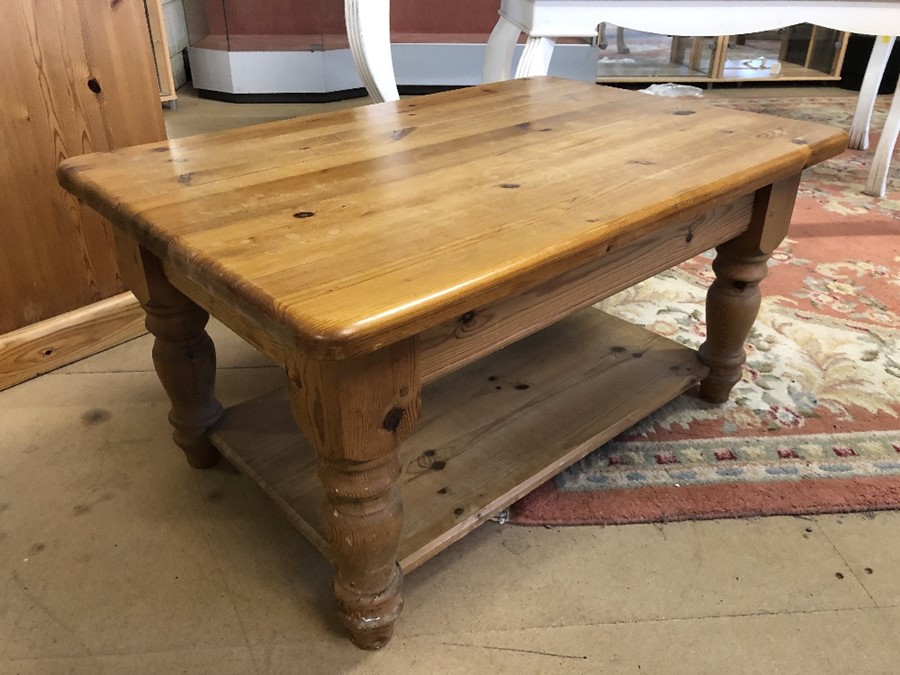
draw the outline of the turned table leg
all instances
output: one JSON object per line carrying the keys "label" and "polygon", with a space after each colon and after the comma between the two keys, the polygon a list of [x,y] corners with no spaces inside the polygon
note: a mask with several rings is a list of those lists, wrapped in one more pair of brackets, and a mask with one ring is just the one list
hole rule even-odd
{"label": "turned table leg", "polygon": [[711,369],[700,385],[700,396],[709,402],[722,403],[727,399],[733,387],[741,378],[742,366],[746,359],[744,344],[759,310],[761,300],[759,283],[766,276],[768,258],[786,235],[792,212],[800,176],[790,178],[757,191],[752,221],[749,229],[736,238],[717,247],[717,256],[713,264],[716,278],[709,290],[706,304],[707,338],[699,350],[699,358]]}
{"label": "turned table leg", "polygon": [[319,471],[328,499],[324,509],[325,533],[335,565],[333,587],[341,618],[356,645],[364,649],[378,649],[387,644],[403,604],[401,592],[402,576],[396,557],[402,523],[402,507],[399,490],[395,483],[400,473],[400,463],[395,452],[387,456],[366,462],[321,457]]}
{"label": "turned table leg", "polygon": [[711,369],[709,375],[701,381],[700,396],[709,402],[722,403],[727,399],[733,387],[741,378],[742,366],[746,358],[744,343],[759,310],[761,297],[758,283],[766,276],[768,255],[749,255],[734,242],[717,247],[717,256],[713,264],[716,278],[708,292],[706,305],[707,325],[707,339],[699,349],[700,359]]}
{"label": "turned table leg", "polygon": [[323,511],[326,539],[335,569],[333,585],[341,618],[357,647],[376,650],[387,644],[402,606],[402,574],[396,560],[402,525],[401,495],[396,482],[401,470],[397,450],[401,441],[409,434],[419,415],[419,390],[414,343],[405,341],[371,354],[342,361],[314,361],[300,358],[288,367],[292,409],[298,425],[319,455],[319,475],[327,493]]}
{"label": "turned table leg", "polygon": [[135,290],[147,315],[146,326],[155,337],[152,355],[157,374],[172,404],[169,420],[173,428],[173,440],[184,452],[190,465],[196,468],[208,468],[218,461],[220,455],[207,438],[207,431],[222,415],[222,407],[214,393],[216,361],[214,344],[204,329],[210,316],[170,284],[163,273],[159,261],[149,253],[142,251],[141,262],[145,282],[143,292]]}

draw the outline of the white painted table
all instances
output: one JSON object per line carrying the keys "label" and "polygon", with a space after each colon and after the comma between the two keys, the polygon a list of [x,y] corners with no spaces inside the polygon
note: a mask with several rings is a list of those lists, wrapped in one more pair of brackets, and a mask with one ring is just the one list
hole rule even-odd
{"label": "white painted table", "polygon": [[[513,51],[521,32],[527,35],[525,50],[516,69],[515,77],[546,75],[557,37],[594,37],[598,24],[606,22],[636,30],[669,35],[729,35],[765,31],[802,23],[810,23],[842,31],[887,37],[877,40],[864,79],[851,128],[851,147],[864,150],[868,147],[869,128],[876,95],[896,35],[900,35],[900,2],[895,0],[572,0],[501,0],[500,17],[488,41],[484,65],[485,82],[508,79],[511,73]],[[345,0],[347,30],[355,62],[368,91],[375,100],[396,100],[398,96],[390,53],[389,0]],[[900,96],[895,96],[875,154],[865,190],[869,195],[884,196],[891,157],[900,129]]]}

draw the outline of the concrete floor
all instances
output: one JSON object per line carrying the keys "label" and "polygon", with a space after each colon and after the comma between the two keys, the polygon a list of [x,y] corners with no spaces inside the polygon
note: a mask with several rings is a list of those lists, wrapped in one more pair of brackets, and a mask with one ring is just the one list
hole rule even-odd
{"label": "concrete floor", "polygon": [[[209,471],[192,471],[169,440],[166,400],[151,368],[150,339],[146,336],[0,394],[0,673],[643,673],[898,673],[900,617],[900,512],[796,518],[786,517],[610,527],[528,528],[488,523],[410,575],[405,584],[406,605],[390,645],[380,653],[359,652],[345,638],[334,611],[328,565],[256,486],[224,463]],[[264,392],[281,373],[218,324],[210,327],[219,352],[219,395],[227,405]],[[184,95],[167,119],[172,135],[273,119],[321,109],[309,106],[239,106],[201,101]]]}

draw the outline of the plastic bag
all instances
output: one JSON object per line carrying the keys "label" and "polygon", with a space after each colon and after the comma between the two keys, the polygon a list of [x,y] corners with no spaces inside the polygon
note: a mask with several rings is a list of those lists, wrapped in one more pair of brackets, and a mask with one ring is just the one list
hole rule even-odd
{"label": "plastic bag", "polygon": [[664,97],[689,97],[702,98],[703,94],[701,89],[693,86],[670,83],[664,84],[654,84],[646,88],[638,91],[646,94]]}

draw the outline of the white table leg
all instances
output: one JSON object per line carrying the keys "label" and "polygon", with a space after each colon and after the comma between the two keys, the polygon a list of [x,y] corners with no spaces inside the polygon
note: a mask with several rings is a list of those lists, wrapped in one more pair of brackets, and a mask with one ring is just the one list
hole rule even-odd
{"label": "white table leg", "polygon": [[608,42],[606,38],[606,29],[607,25],[606,22],[602,22],[599,24],[598,37],[598,45],[601,50],[605,50],[608,46]]}
{"label": "white table leg", "polygon": [[521,32],[520,28],[508,20],[501,14],[487,41],[483,67],[483,77],[484,83],[498,82],[510,79],[513,56],[515,47]]}
{"label": "white table leg", "polygon": [[886,185],[893,153],[900,130],[900,81],[898,81],[898,92],[894,95],[889,113],[873,158],[872,164],[864,192],[867,194],[879,197],[884,197],[886,190]]}
{"label": "white table leg", "polygon": [[878,36],[876,40],[866,69],[850,131],[850,147],[854,149],[865,150],[869,147],[869,130],[877,92],[895,41],[894,37],[889,37]]}
{"label": "white table leg", "polygon": [[376,102],[399,100],[391,53],[390,28],[390,0],[344,0],[345,19],[348,38],[354,61],[363,83],[372,99]]}
{"label": "white table leg", "polygon": [[515,76],[516,78],[540,76],[547,75],[555,43],[554,38],[529,36],[526,42],[525,48],[517,67]]}
{"label": "white table leg", "polygon": [[624,27],[617,27],[617,52],[621,54],[629,54],[630,50],[625,42],[624,37]]}
{"label": "white table leg", "polygon": [[[616,34],[617,48],[617,52],[621,54],[629,54],[630,50],[624,40],[624,27],[617,27]],[[602,22],[599,26],[598,46],[601,50],[605,50],[608,46],[608,42],[606,38],[606,22]]]}

